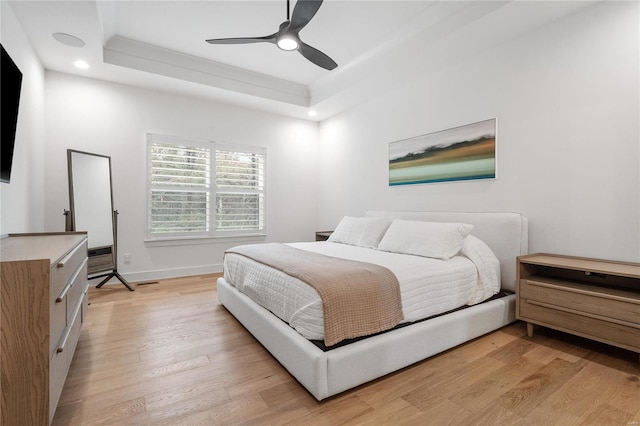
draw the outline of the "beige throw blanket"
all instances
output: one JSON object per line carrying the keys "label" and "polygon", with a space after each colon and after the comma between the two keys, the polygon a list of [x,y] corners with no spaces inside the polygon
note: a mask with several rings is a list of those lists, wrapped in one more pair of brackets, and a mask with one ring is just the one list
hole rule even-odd
{"label": "beige throw blanket", "polygon": [[325,344],[330,346],[346,339],[369,335],[392,328],[398,324],[403,318],[399,284],[394,274],[386,268],[368,263],[337,258],[294,248],[283,244],[269,243],[234,247],[227,252],[241,255],[277,269],[306,283],[315,289],[323,300]]}

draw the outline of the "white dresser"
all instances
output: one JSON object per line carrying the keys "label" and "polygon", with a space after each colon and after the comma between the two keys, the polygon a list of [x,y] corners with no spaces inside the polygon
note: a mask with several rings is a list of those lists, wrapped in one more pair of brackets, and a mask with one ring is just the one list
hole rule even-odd
{"label": "white dresser", "polygon": [[47,425],[51,423],[78,340],[88,304],[87,253],[87,233],[74,232],[68,233],[16,234],[0,239],[0,289],[1,311],[0,370],[1,374],[0,391],[2,398],[0,404],[0,425]]}

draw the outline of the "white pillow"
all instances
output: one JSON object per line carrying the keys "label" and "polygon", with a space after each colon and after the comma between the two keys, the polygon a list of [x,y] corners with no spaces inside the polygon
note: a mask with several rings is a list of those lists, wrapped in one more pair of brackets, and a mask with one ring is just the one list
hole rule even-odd
{"label": "white pillow", "polygon": [[475,265],[478,272],[478,285],[470,296],[468,303],[470,305],[478,303],[497,293],[500,289],[501,285],[501,281],[500,262],[490,248],[480,239],[472,235],[468,235],[464,242],[460,253],[470,259]]}
{"label": "white pillow", "polygon": [[456,255],[462,247],[464,240],[472,229],[472,225],[461,223],[448,223],[417,221],[412,221],[397,219],[392,222],[377,249],[392,252],[417,255],[425,257],[441,259],[448,259]]}
{"label": "white pillow", "polygon": [[390,224],[390,219],[383,217],[354,217],[344,216],[334,231],[328,239],[328,241],[347,244],[357,246],[372,248],[376,248]]}

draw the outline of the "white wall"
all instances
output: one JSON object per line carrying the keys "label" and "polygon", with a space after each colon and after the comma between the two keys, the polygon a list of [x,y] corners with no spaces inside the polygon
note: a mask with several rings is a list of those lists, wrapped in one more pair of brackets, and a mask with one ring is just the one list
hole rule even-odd
{"label": "white wall", "polygon": [[[63,210],[69,207],[66,154],[68,148],[111,156],[113,182],[114,206],[119,212],[119,271],[133,281],[220,271],[224,249],[245,242],[313,240],[316,220],[317,141],[318,127],[316,123],[215,103],[208,101],[47,71],[46,76],[46,131],[47,135],[45,201],[46,230],[51,231],[64,229]],[[267,147],[267,239],[211,240],[204,244],[189,244],[174,246],[159,246],[145,243],[146,187],[146,133],[156,133],[242,145]],[[123,264],[124,253],[131,253],[131,264]]]}
{"label": "white wall", "polygon": [[[486,51],[478,52],[465,61],[442,67],[320,124],[320,173],[318,195],[318,229],[332,229],[343,215],[359,215],[370,209],[461,211],[516,211],[524,213],[530,220],[530,250],[636,261],[640,261],[639,88],[639,7],[637,2],[603,2]],[[498,118],[498,180],[388,187],[388,142],[487,119]],[[441,57],[422,57],[426,70]],[[388,75],[393,75],[398,63],[389,63]]]}
{"label": "white wall", "polygon": [[[12,182],[1,186],[1,233],[64,229],[62,211],[68,207],[66,148],[72,148],[113,156],[115,206],[121,213],[119,270],[135,281],[219,270],[223,251],[237,241],[218,241],[201,245],[157,247],[144,244],[145,190],[145,133],[156,132],[237,144],[261,145],[268,147],[268,237],[265,241],[311,240],[316,229],[331,229],[344,214],[358,215],[368,209],[521,211],[530,218],[530,250],[640,261],[639,44],[639,8],[636,2],[605,2],[450,66],[424,66],[430,72],[406,80],[403,86],[385,93],[321,123],[319,135],[313,123],[216,103],[51,72],[45,73],[7,2],[2,2],[2,42],[25,74]],[[498,122],[499,179],[490,181],[387,187],[388,142],[497,116]],[[391,76],[403,63],[393,62],[386,73]],[[132,264],[123,264],[122,254],[131,252]],[[435,61],[440,58],[426,57],[421,61]]]}
{"label": "white wall", "polygon": [[44,229],[44,112],[44,70],[39,60],[7,1],[0,1],[1,26],[0,41],[23,74],[11,178],[9,184],[0,182],[0,235],[23,232],[38,232]]}

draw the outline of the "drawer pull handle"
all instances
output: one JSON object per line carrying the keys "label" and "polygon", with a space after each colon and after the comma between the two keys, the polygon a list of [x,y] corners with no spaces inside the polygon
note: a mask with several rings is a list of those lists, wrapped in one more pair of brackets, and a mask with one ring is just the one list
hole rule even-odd
{"label": "drawer pull handle", "polygon": [[73,286],[73,282],[72,280],[67,283],[67,284],[58,296],[55,302],[58,303],[62,302],[66,296],[68,292],[72,287]]}
{"label": "drawer pull handle", "polygon": [[63,289],[56,299],[56,303],[58,303],[62,302],[69,290],[72,288],[73,284],[80,273],[83,269],[83,267],[87,261],[86,259],[85,259],[75,272],[74,274],[69,280],[67,284]]}
{"label": "drawer pull handle", "polygon": [[65,348],[70,335],[74,324],[76,323],[77,317],[83,303],[80,301],[77,306],[73,315],[73,319],[71,325],[65,327],[64,332],[57,347],[56,352],[61,354]]}
{"label": "drawer pull handle", "polygon": [[65,266],[78,250],[85,247],[84,243],[78,246],[73,250],[59,262],[56,264],[57,268],[64,268]]}
{"label": "drawer pull handle", "polygon": [[69,336],[70,336],[72,327],[68,326],[69,327],[65,327],[65,331],[62,337],[56,350],[57,353],[61,353],[63,352],[68,340]]}

